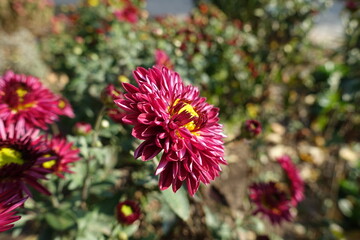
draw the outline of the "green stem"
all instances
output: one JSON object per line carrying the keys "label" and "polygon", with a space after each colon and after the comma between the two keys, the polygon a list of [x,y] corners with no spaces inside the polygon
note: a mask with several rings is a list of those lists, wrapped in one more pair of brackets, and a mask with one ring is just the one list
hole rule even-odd
{"label": "green stem", "polygon": [[234,138],[231,140],[224,142],[224,146],[225,146],[231,143],[242,139],[242,137],[240,133],[239,135]]}
{"label": "green stem", "polygon": [[96,120],[93,134],[92,143],[92,147],[95,147],[96,145],[96,143],[98,139],[99,131],[100,133],[101,122],[103,118],[106,113],[106,106],[103,106],[100,111]]}
{"label": "green stem", "polygon": [[[87,205],[86,201],[88,197],[89,192],[89,188],[91,184],[90,171],[90,162],[93,158],[93,156],[89,155],[90,156],[86,159],[86,163],[85,167],[86,167],[84,179],[84,183],[82,188],[81,197],[82,201],[81,202],[81,208],[85,210],[87,209]],[[103,118],[106,113],[106,108],[107,107],[103,106],[98,115],[96,120],[92,138],[91,146],[96,148],[96,143],[97,143],[101,125],[101,122]]]}

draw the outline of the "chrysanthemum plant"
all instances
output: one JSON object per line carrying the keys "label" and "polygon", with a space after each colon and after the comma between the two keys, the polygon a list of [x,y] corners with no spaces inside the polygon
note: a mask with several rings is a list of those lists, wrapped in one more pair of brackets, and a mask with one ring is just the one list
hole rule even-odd
{"label": "chrysanthemum plant", "polygon": [[[116,9],[129,5],[130,1],[92,1],[88,0],[78,9],[70,9],[63,23],[68,27],[60,35],[58,25],[54,26],[54,35],[43,46],[50,46],[51,66],[58,71],[65,71],[71,78],[63,93],[66,99],[40,86],[33,77],[9,73],[3,75],[0,87],[8,89],[0,92],[1,139],[7,143],[2,145],[0,166],[6,168],[6,179],[1,190],[8,194],[7,189],[23,183],[16,194],[18,200],[2,201],[8,210],[4,212],[6,228],[16,221],[14,208],[24,216],[17,224],[12,232],[15,236],[28,229],[46,239],[107,239],[132,237],[136,239],[163,237],[172,239],[176,237],[206,239],[209,235],[221,239],[236,239],[240,231],[254,231],[250,221],[282,224],[283,220],[293,220],[290,210],[302,199],[303,186],[296,173],[284,165],[286,186],[274,183],[257,183],[262,176],[261,171],[246,196],[240,199],[241,209],[235,208],[227,200],[232,193],[224,192],[225,185],[214,184],[224,167],[226,177],[229,173],[224,156],[223,130],[219,120],[219,109],[225,118],[234,120],[229,132],[236,141],[228,140],[227,143],[251,144],[258,155],[254,161],[246,158],[242,163],[244,168],[260,158],[262,141],[260,121],[251,120],[241,131],[248,139],[236,138],[246,118],[263,117],[262,123],[267,121],[257,104],[265,97],[263,78],[267,73],[257,61],[259,55],[249,56],[246,51],[256,49],[257,41],[236,22],[230,23],[216,7],[198,9],[185,21],[174,20],[170,17],[146,22],[146,14],[130,8],[126,11],[114,13]],[[262,213],[267,219],[250,217],[251,213]],[[246,184],[240,181],[235,183],[236,188]],[[26,199],[25,208],[19,207]],[[237,215],[233,212],[247,213]]]}

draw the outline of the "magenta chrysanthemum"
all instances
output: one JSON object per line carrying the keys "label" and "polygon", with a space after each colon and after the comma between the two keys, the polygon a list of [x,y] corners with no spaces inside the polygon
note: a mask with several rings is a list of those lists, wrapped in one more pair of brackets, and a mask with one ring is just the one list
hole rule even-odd
{"label": "magenta chrysanthemum", "polygon": [[45,194],[50,194],[43,186],[38,183],[38,179],[45,179],[45,176],[49,171],[41,167],[41,163],[54,159],[56,157],[47,157],[48,151],[42,137],[38,137],[39,130],[26,128],[24,121],[20,121],[15,124],[11,124],[5,125],[1,119],[0,121],[0,192],[10,189],[17,189],[19,196],[24,194],[31,195],[29,190],[28,185]]}
{"label": "magenta chrysanthemum", "polygon": [[72,107],[67,99],[58,96],[58,98],[56,104],[57,108],[55,112],[56,114],[69,117],[70,118],[74,118],[75,116],[74,112],[73,111]]}
{"label": "magenta chrysanthemum", "polygon": [[101,99],[104,104],[110,108],[114,108],[115,107],[114,100],[123,98],[123,95],[120,90],[117,89],[114,84],[108,84],[103,90],[101,94]]}
{"label": "magenta chrysanthemum", "polygon": [[23,204],[27,198],[25,198],[19,199],[18,196],[17,192],[13,189],[8,191],[2,192],[0,194],[0,232],[3,232],[9,230],[15,225],[11,223],[13,223],[21,218],[20,216],[14,216],[15,213],[14,210],[19,207],[23,205]]}
{"label": "magenta chrysanthemum", "polygon": [[255,183],[250,186],[250,197],[251,201],[255,203],[257,207],[253,214],[261,213],[268,217],[272,224],[279,224],[284,220],[291,221],[290,207],[291,207],[290,203],[286,196],[286,193],[279,189],[273,181],[268,183]]}
{"label": "magenta chrysanthemum", "polygon": [[218,109],[207,103],[205,98],[199,96],[198,88],[191,86],[185,86],[178,74],[164,67],[162,69],[154,67],[148,70],[140,68],[133,72],[139,87],[123,82],[123,86],[128,93],[124,94],[125,99],[115,100],[115,103],[128,113],[122,118],[123,122],[134,125],[132,136],[145,141],[135,151],[135,158],[141,157],[143,161],[151,159],[163,151],[161,159],[156,171],[156,175],[160,175],[159,186],[161,190],[166,190],[171,184],[174,193],[180,188],[183,182],[187,183],[187,188],[190,195],[194,195],[199,186],[200,182],[207,184],[217,176],[221,170],[220,164],[227,164],[223,157],[224,153],[222,126],[218,122]]}
{"label": "magenta chrysanthemum", "polygon": [[88,135],[92,132],[92,128],[91,124],[84,122],[77,122],[74,126],[74,130],[75,134],[79,135],[83,135],[84,136]]}
{"label": "magenta chrysanthemum", "polygon": [[16,74],[11,71],[7,71],[3,76],[0,76],[0,119],[1,119],[9,123],[14,123],[20,120],[24,120],[27,126],[34,127],[38,127],[43,129],[47,129],[47,124],[51,124],[58,119],[58,115],[68,115],[69,112],[63,112],[59,107],[59,97],[55,95],[49,90],[45,88],[37,78],[30,76],[20,75]]}
{"label": "magenta chrysanthemum", "polygon": [[155,62],[156,66],[160,67],[164,66],[168,68],[168,69],[172,69],[174,68],[169,56],[167,54],[165,51],[158,49],[156,49],[155,54]]}
{"label": "magenta chrysanthemum", "polygon": [[79,154],[79,149],[73,148],[73,143],[69,142],[64,138],[57,136],[47,140],[47,147],[52,151],[48,154],[51,156],[55,156],[56,159],[45,162],[42,165],[44,168],[49,169],[55,173],[58,177],[64,178],[63,173],[67,172],[68,173],[74,173],[70,169],[69,164],[76,162],[80,159]]}
{"label": "magenta chrysanthemum", "polygon": [[102,91],[101,98],[104,104],[107,108],[106,110],[109,117],[115,122],[123,124],[122,119],[125,115],[126,114],[124,110],[120,109],[114,104],[114,100],[124,99],[123,93],[119,90],[112,84],[110,84],[105,87],[106,88]]}
{"label": "magenta chrysanthemum", "polygon": [[252,136],[256,136],[260,134],[262,130],[262,127],[260,122],[256,120],[250,119],[252,120],[246,120],[245,123],[245,130],[248,135]]}
{"label": "magenta chrysanthemum", "polygon": [[125,21],[133,24],[138,22],[139,13],[139,9],[136,6],[132,5],[131,1],[124,1],[126,2],[126,6],[123,9],[114,11],[114,16],[120,21]]}
{"label": "magenta chrysanthemum", "polygon": [[126,200],[126,201],[121,202],[120,201],[116,207],[116,212],[117,218],[120,223],[123,223],[129,225],[133,223],[137,220],[139,219],[141,214],[139,205],[135,202],[130,200]]}
{"label": "magenta chrysanthemum", "polygon": [[292,205],[296,206],[299,202],[303,200],[304,196],[304,183],[296,167],[293,163],[290,157],[286,155],[283,156],[278,158],[277,159],[278,163],[280,164],[286,175],[290,185],[291,197],[291,201]]}

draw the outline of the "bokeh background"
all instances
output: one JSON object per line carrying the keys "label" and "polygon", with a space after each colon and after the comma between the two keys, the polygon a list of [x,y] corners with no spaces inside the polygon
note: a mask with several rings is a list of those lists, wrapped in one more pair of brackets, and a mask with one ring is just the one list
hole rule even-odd
{"label": "bokeh background", "polygon": [[[0,74],[10,69],[18,73],[36,76],[49,88],[67,98],[74,110],[76,118],[62,118],[56,128],[79,149],[82,159],[73,165],[74,174],[67,174],[65,180],[51,176],[45,183],[54,195],[47,197],[36,193],[19,211],[22,217],[13,230],[0,234],[0,239],[260,239],[288,239],[360,240],[360,9],[360,2],[355,0],[342,1],[320,0],[211,0],[207,1],[173,0],[89,0],[83,1],[61,0],[0,0]],[[195,197],[190,197],[182,187],[175,195],[170,191],[159,192],[155,173],[156,161],[142,162],[133,158],[133,151],[141,142],[131,137],[131,128],[112,115],[114,109],[104,105],[104,97],[100,93],[110,83],[122,92],[121,82],[135,83],[131,73],[139,66],[148,68],[158,64],[164,65],[177,71],[186,83],[197,86],[209,103],[220,108],[220,120],[224,127],[227,166],[223,166],[223,174],[208,186],[202,185]],[[283,181],[284,177],[275,159],[286,154],[291,157],[305,183],[305,198],[298,206],[291,209],[292,221],[273,226],[265,216],[253,215],[254,206],[249,199],[249,185],[261,181]],[[130,198],[139,203],[142,213],[140,219],[131,225],[124,225],[118,222],[115,215],[116,203]],[[262,133],[252,138],[244,138],[244,121],[256,118],[262,125]],[[79,122],[89,123],[96,133],[80,134],[73,127]],[[85,179],[88,185],[87,208],[82,207],[83,200],[81,194]]]}

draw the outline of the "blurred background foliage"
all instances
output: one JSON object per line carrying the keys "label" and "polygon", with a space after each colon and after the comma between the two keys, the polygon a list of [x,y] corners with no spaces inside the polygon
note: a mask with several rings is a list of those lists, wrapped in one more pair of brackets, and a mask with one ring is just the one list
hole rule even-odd
{"label": "blurred background foliage", "polygon": [[[307,37],[314,24],[314,18],[331,4],[329,0],[298,0],[294,1],[276,0],[227,0],[195,1],[195,7],[187,17],[169,16],[150,17],[146,9],[146,2],[141,0],[134,1],[90,0],[74,5],[55,6],[46,0],[2,0],[0,4],[0,73],[10,68],[16,71],[41,77],[50,88],[63,94],[71,103],[77,116],[73,119],[63,119],[59,126],[63,134],[80,149],[83,160],[76,163],[73,169],[75,173],[59,180],[54,177],[46,183],[53,194],[51,198],[35,195],[33,200],[27,203],[22,220],[12,232],[14,238],[36,234],[40,239],[256,239],[256,235],[270,234],[273,239],[359,239],[360,215],[360,146],[359,142],[360,116],[360,4],[356,1],[347,1],[342,14],[345,28],[344,39],[340,48],[330,49],[314,44]],[[229,166],[224,168],[223,176],[211,186],[202,188],[199,194],[191,199],[183,189],[175,195],[168,191],[159,192],[154,174],[155,163],[132,160],[133,149],[140,143],[130,136],[130,127],[117,123],[106,114],[109,109],[101,98],[101,92],[109,84],[114,84],[119,90],[122,82],[134,82],[131,73],[137,66],[150,67],[156,64],[156,50],[162,50],[168,55],[170,64],[186,82],[196,85],[211,104],[220,108],[220,116],[229,140],[237,137],[245,119],[258,119],[263,125],[264,132],[260,138],[250,141],[235,141],[227,145]],[[271,225],[257,216],[251,216],[252,209],[247,196],[247,186],[253,181],[278,179],[279,175],[272,160],[278,152],[292,154],[306,183],[306,199],[293,214],[297,217],[294,222],[269,230]],[[126,199],[134,199],[140,203],[142,210],[141,220],[129,226],[118,224],[114,216],[115,204]],[[80,121],[92,123],[94,133],[81,137],[73,133],[74,124]],[[236,175],[232,185],[227,181]],[[241,197],[234,199],[238,191]]]}

